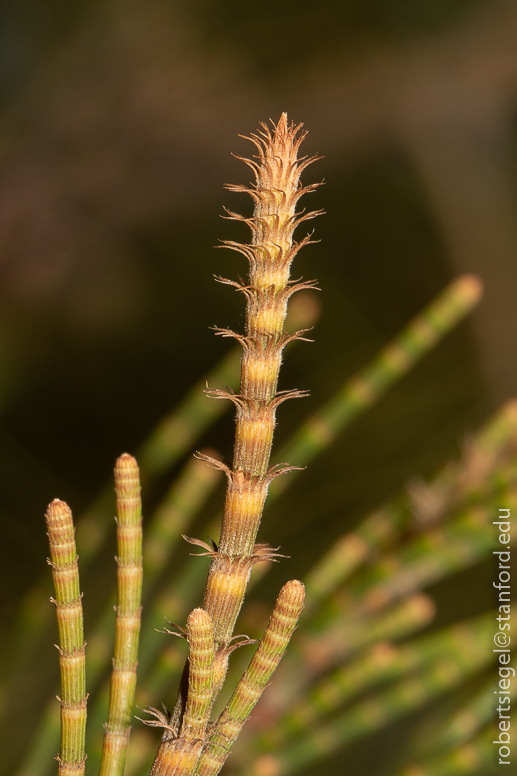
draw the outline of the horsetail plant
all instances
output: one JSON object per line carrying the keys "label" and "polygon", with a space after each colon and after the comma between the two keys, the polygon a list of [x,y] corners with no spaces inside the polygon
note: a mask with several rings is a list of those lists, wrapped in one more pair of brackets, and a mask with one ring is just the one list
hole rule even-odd
{"label": "horsetail plant", "polygon": [[[254,215],[249,219],[228,211],[228,218],[246,222],[252,233],[251,245],[224,240],[224,245],[243,254],[249,261],[249,280],[247,284],[218,277],[219,282],[237,287],[246,297],[246,331],[243,336],[228,329],[215,329],[219,335],[236,338],[243,348],[240,393],[208,388],[208,394],[215,399],[229,399],[237,406],[233,468],[210,456],[199,454],[209,465],[224,471],[228,484],[219,546],[184,537],[191,543],[202,547],[211,560],[202,607],[211,618],[214,642],[213,678],[211,704],[216,701],[226,676],[229,656],[234,649],[251,641],[232,636],[243,601],[251,570],[256,563],[282,557],[266,544],[255,542],[269,485],[273,479],[296,468],[286,464],[269,467],[276,410],[283,401],[306,395],[302,390],[276,391],[283,348],[293,340],[304,339],[305,329],[288,335],[284,329],[288,300],[295,291],[314,287],[316,282],[290,282],[291,263],[301,247],[312,242],[310,235],[295,243],[292,235],[299,224],[318,215],[318,211],[296,214],[298,199],[321,184],[301,186],[300,174],[316,158],[298,158],[299,147],[305,136],[300,126],[289,125],[285,112],[271,132],[264,124],[260,133],[250,137],[258,152],[253,160],[243,159],[255,172],[254,186],[227,186],[230,191],[249,193],[254,201]],[[275,660],[269,653],[273,647],[283,654],[303,607],[303,586],[297,581],[284,586],[276,605],[272,620],[254,658],[261,670],[254,663],[249,669],[255,677],[252,691],[248,679],[243,679],[236,692],[238,698],[250,691],[257,702],[271,675],[260,663],[274,664]],[[190,703],[192,664],[189,660],[185,668],[172,718],[166,721],[165,733],[151,773],[156,776],[193,773],[197,763],[184,758],[183,720]],[[250,711],[232,698],[210,735],[206,729],[203,734],[207,739],[207,755],[202,755],[197,773],[218,774],[235,737]],[[229,726],[233,732],[223,736],[225,756],[214,753],[213,737],[221,738],[220,730]],[[290,624],[287,629],[277,627],[286,617]],[[169,741],[172,730],[176,740]]]}
{"label": "horsetail plant", "polygon": [[50,558],[56,598],[51,600],[56,604],[59,638],[59,647],[61,680],[60,715],[61,735],[60,754],[58,758],[59,768],[59,776],[79,776],[84,773],[85,761],[85,738],[87,698],[85,680],[85,647],[83,627],[83,615],[72,513],[65,503],[57,499],[48,506],[46,514],[50,551]]}
{"label": "horsetail plant", "polygon": [[[236,339],[242,348],[240,389],[237,385],[238,360],[233,349],[209,375],[207,396],[232,401],[236,408],[235,447],[231,467],[206,450],[186,465],[149,523],[147,556],[143,564],[139,468],[134,458],[124,453],[114,467],[117,502],[117,593],[115,646],[100,776],[123,776],[134,708],[143,570],[152,587],[157,586],[179,536],[194,519],[223,472],[228,484],[220,540],[209,544],[183,535],[211,560],[202,605],[187,615],[201,589],[201,565],[190,565],[177,576],[175,593],[161,587],[147,614],[141,671],[147,688],[141,705],[166,692],[173,672],[167,660],[157,660],[165,639],[151,630],[172,608],[176,621],[186,621],[186,628],[172,624],[162,632],[185,638],[189,649],[174,710],[145,707],[152,718],[143,722],[164,731],[150,776],[216,776],[286,650],[305,604],[305,585],[293,579],[282,587],[268,625],[248,667],[218,718],[211,723],[213,708],[225,680],[230,653],[253,640],[233,633],[254,565],[279,559],[278,549],[256,541],[266,496],[278,497],[290,478],[278,480],[279,475],[300,469],[333,441],[345,426],[379,398],[475,306],[481,295],[481,283],[471,275],[457,279],[358,375],[348,380],[322,408],[312,415],[279,453],[276,460],[294,460],[298,465],[270,462],[276,409],[285,400],[306,395],[302,390],[277,391],[278,377],[284,347],[293,340],[304,340],[307,329],[285,333],[288,300],[295,291],[315,288],[316,281],[290,281],[290,265],[301,247],[312,242],[311,234],[296,242],[293,237],[296,226],[322,212],[296,212],[298,200],[321,184],[301,186],[300,174],[317,157],[297,157],[305,134],[282,114],[279,122],[250,137],[258,153],[246,161],[256,176],[251,186],[228,186],[229,191],[249,193],[255,204],[251,219],[228,211],[228,218],[246,223],[252,232],[249,245],[225,240],[223,245],[246,256],[250,266],[247,282],[215,278],[245,294],[246,322],[244,334],[217,328],[218,335]],[[454,474],[451,479],[453,496],[445,505],[454,517],[451,523],[423,523],[399,560],[392,553],[406,522],[407,507],[398,505],[368,519],[355,535],[347,534],[309,575],[308,604],[326,620],[324,628],[309,628],[292,648],[295,665],[276,678],[280,695],[290,683],[286,700],[266,708],[266,716],[278,727],[277,738],[288,746],[284,757],[263,760],[253,746],[247,746],[246,773],[290,773],[371,728],[367,703],[354,721],[346,712],[330,724],[327,747],[318,742],[327,711],[336,711],[361,683],[375,683],[391,672],[407,682],[397,691],[379,694],[378,722],[417,706],[459,679],[460,667],[454,669],[446,682],[434,680],[440,663],[427,657],[434,640],[397,651],[393,664],[379,667],[372,650],[371,671],[354,659],[348,668],[340,668],[345,656],[354,658],[358,648],[410,635],[432,619],[434,606],[421,588],[452,570],[466,566],[487,551],[486,518],[468,499],[469,486]],[[58,613],[62,683],[59,776],[81,776],[85,766],[86,696],[81,602],[71,510],[62,502],[55,501],[48,508],[47,516]],[[199,387],[155,429],[140,452],[141,476],[145,487],[168,468],[223,411],[223,402],[206,402]],[[108,532],[100,521],[106,499],[105,490],[78,526],[86,539],[83,560],[92,562]],[[100,681],[108,622],[107,607],[95,628],[91,678]],[[131,759],[132,773],[140,773],[146,759],[151,767],[151,742],[141,728]],[[451,551],[429,563],[427,536],[440,548],[445,542]],[[288,700],[304,699],[298,715],[284,717]],[[89,717],[105,715],[100,692]],[[28,756],[39,763],[34,773],[42,774],[40,749],[36,745]],[[293,722],[308,737],[305,742],[292,741]],[[244,761],[238,750],[226,767],[238,770]],[[336,588],[357,571],[345,596]],[[423,671],[418,687],[409,675],[415,665]],[[461,671],[474,670],[480,661],[477,657]],[[53,724],[48,714],[41,735]],[[304,727],[308,721],[318,725],[316,732]],[[460,479],[466,492],[454,490]],[[321,676],[331,670],[331,680]]]}
{"label": "horsetail plant", "polygon": [[[184,536],[188,542],[202,547],[211,560],[202,609],[195,609],[188,617],[185,636],[190,649],[173,715],[147,707],[154,718],[145,724],[165,729],[152,769],[151,776],[188,776],[195,773],[215,776],[223,765],[232,744],[281,659],[303,608],[304,588],[300,581],[291,581],[282,588],[269,625],[246,674],[216,724],[209,726],[210,713],[225,680],[229,656],[234,649],[253,641],[233,635],[252,567],[259,562],[279,559],[278,551],[256,540],[268,487],[273,479],[298,467],[285,464],[269,467],[276,409],[284,400],[307,395],[303,390],[277,391],[278,377],[284,347],[293,340],[305,338],[306,329],[287,334],[284,329],[288,300],[295,291],[316,287],[314,282],[290,281],[290,266],[300,248],[312,242],[310,234],[297,243],[292,237],[297,226],[321,212],[295,213],[299,198],[321,184],[301,186],[300,174],[316,158],[298,157],[299,147],[305,136],[300,125],[289,124],[285,112],[271,130],[264,124],[259,134],[250,136],[259,153],[253,160],[243,159],[254,171],[256,180],[253,186],[228,186],[229,190],[250,193],[255,205],[252,219],[229,213],[230,218],[246,222],[252,233],[251,245],[225,241],[224,245],[245,255],[249,262],[249,284],[217,278],[220,282],[237,287],[247,297],[246,331],[243,336],[227,329],[216,329],[219,335],[236,338],[243,347],[240,392],[209,388],[211,398],[232,400],[237,410],[233,468],[204,453],[197,457],[226,474],[228,485],[219,546]],[[117,579],[116,635],[108,712],[100,776],[122,776],[130,735],[130,714],[134,702],[141,606],[142,573],[140,480],[136,460],[125,453],[116,464],[118,568]],[[72,642],[66,629],[61,634],[63,685],[60,773],[84,772],[84,742],[86,715],[86,697],[84,683],[84,646],[81,629],[74,623]],[[54,577],[62,572],[52,520],[56,512],[66,517],[64,573],[73,573],[73,583],[64,593],[58,590],[58,616],[80,606],[73,523],[68,506],[53,501],[48,516]],[[81,660],[80,678],[74,663],[73,691],[68,690],[67,662]],[[80,721],[74,721],[73,733],[69,734],[68,711],[81,708]]]}
{"label": "horsetail plant", "polygon": [[136,687],[137,659],[141,617],[142,563],[142,521],[139,472],[136,460],[128,454],[124,454],[117,460],[114,472],[117,514],[117,583],[118,599],[116,609],[116,632],[108,716],[106,724],[100,776],[122,776],[124,769],[131,727],[130,722]]}

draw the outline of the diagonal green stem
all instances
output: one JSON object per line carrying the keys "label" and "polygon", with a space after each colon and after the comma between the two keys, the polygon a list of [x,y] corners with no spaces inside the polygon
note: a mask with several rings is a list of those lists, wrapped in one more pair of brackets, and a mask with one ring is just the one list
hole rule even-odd
{"label": "diagonal green stem", "polygon": [[[485,647],[493,630],[493,613],[469,624],[456,627],[456,637],[449,642],[446,655],[440,655],[416,675],[408,678],[394,686],[359,701],[350,708],[325,723],[325,727],[313,726],[298,740],[289,746],[278,757],[267,755],[270,761],[274,759],[275,773],[279,776],[294,773],[329,756],[347,744],[366,734],[379,729],[401,716],[421,707],[432,699],[457,686],[469,676],[488,664],[492,657]],[[246,771],[247,776],[259,776],[263,771],[260,757]]]}
{"label": "diagonal green stem", "polygon": [[[482,294],[482,284],[476,276],[466,275],[454,280],[448,287],[408,324],[398,336],[384,347],[371,363],[345,383],[322,408],[308,418],[288,442],[275,456],[277,461],[292,460],[299,465],[305,465],[329,446],[349,423],[377,401],[389,387],[413,368],[416,363],[478,305]],[[279,478],[271,484],[270,496],[276,497],[292,484],[291,480],[297,475],[294,471],[289,478]]]}

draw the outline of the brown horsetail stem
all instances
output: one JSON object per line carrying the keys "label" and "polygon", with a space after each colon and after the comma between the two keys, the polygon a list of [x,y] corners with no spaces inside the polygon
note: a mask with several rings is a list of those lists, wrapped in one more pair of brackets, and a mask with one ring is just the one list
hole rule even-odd
{"label": "brown horsetail stem", "polygon": [[74,528],[71,510],[65,502],[56,499],[47,507],[46,520],[50,549],[50,561],[55,589],[55,599],[51,599],[56,605],[58,627],[61,681],[60,713],[61,733],[60,752],[58,757],[59,769],[59,776],[79,776],[85,772],[85,738],[87,697],[85,679],[85,646],[83,628],[83,618]]}
{"label": "brown horsetail stem", "polygon": [[111,679],[108,718],[105,730],[100,776],[122,776],[124,769],[131,728],[130,721],[133,709],[136,684],[138,647],[141,619],[142,564],[142,521],[139,470],[136,460],[130,454],[124,454],[117,459],[114,471],[116,496],[117,526],[117,594],[115,646]]}
{"label": "brown horsetail stem", "polygon": [[165,728],[163,739],[151,771],[151,776],[187,776],[193,774],[205,744],[206,733],[212,702],[214,675],[214,641],[211,617],[202,609],[196,609],[188,616],[186,634],[189,645],[188,671],[188,689],[185,709],[179,733],[167,716],[155,709],[148,707],[148,711],[156,717],[156,722],[146,723]]}
{"label": "brown horsetail stem", "polygon": [[213,630],[213,660],[211,664],[211,687],[206,719],[194,725],[197,738],[193,739],[184,725],[191,712],[194,681],[192,675],[196,665],[192,636],[188,630],[189,658],[183,674],[176,706],[172,715],[150,710],[156,719],[147,724],[165,727],[163,738],[151,772],[152,776],[164,776],[219,773],[233,743],[283,655],[303,607],[304,587],[298,580],[287,583],[281,591],[270,623],[249,668],[217,723],[207,731],[208,713],[220,691],[226,675],[229,655],[236,647],[249,643],[249,639],[235,640],[233,634],[253,565],[261,561],[274,560],[280,556],[266,544],[256,544],[256,538],[269,485],[273,479],[298,467],[283,464],[269,468],[276,409],[285,400],[307,395],[303,390],[277,391],[278,377],[284,347],[293,340],[304,339],[305,329],[289,334],[284,331],[288,300],[296,291],[315,287],[316,281],[300,282],[290,280],[290,266],[299,249],[312,242],[310,234],[297,243],[293,238],[296,226],[322,212],[295,213],[300,196],[315,190],[320,184],[301,186],[300,174],[316,157],[298,157],[299,148],[306,134],[300,125],[289,124],[285,112],[271,129],[262,123],[262,130],[249,138],[259,152],[251,159],[242,159],[254,172],[256,181],[252,186],[228,185],[229,191],[249,193],[254,202],[254,214],[250,219],[228,211],[228,218],[246,222],[253,234],[250,245],[224,240],[224,245],[243,254],[249,261],[249,280],[247,284],[216,277],[220,282],[236,287],[246,298],[246,332],[242,335],[227,329],[215,328],[219,335],[236,338],[243,348],[239,394],[219,389],[208,389],[211,398],[232,400],[236,407],[236,432],[232,468],[206,455],[197,456],[212,466],[225,472],[228,483],[219,545],[210,546],[199,540],[186,537],[187,541],[204,548],[211,560],[202,611],[209,617]]}
{"label": "brown horsetail stem", "polygon": [[231,699],[217,721],[209,743],[202,754],[197,773],[201,776],[217,776],[229,754],[230,749],[270,680],[284,654],[290,639],[295,629],[304,605],[305,589],[301,582],[293,580],[284,585],[279,595],[268,626],[257,650],[247,670],[238,685]]}
{"label": "brown horsetail stem", "polygon": [[258,561],[275,559],[275,552],[265,544],[256,544],[257,533],[269,484],[275,477],[298,467],[283,464],[269,468],[276,409],[285,400],[305,395],[303,391],[295,390],[276,392],[283,349],[288,342],[304,338],[305,329],[288,335],[284,330],[288,299],[297,289],[314,287],[315,281],[293,283],[289,279],[291,263],[301,247],[311,242],[309,235],[297,243],[293,239],[294,230],[301,222],[317,216],[320,211],[296,215],[296,205],[302,195],[312,191],[320,184],[301,187],[300,174],[316,157],[298,159],[299,147],[306,134],[301,132],[301,126],[288,125],[285,112],[271,133],[265,125],[259,135],[250,137],[258,150],[257,161],[243,159],[255,171],[256,181],[254,187],[228,186],[229,190],[251,194],[255,204],[253,218],[245,218],[230,212],[230,218],[244,221],[251,229],[253,242],[249,246],[225,240],[225,245],[244,254],[250,265],[248,285],[218,278],[221,282],[236,286],[246,297],[246,336],[225,329],[217,331],[222,335],[234,337],[243,345],[240,394],[217,390],[209,391],[214,398],[229,398],[236,406],[236,427],[233,468],[205,456],[208,463],[224,470],[228,481],[220,543],[217,549],[207,548],[212,557],[203,606],[212,617],[218,660],[227,650],[242,603],[251,568]]}

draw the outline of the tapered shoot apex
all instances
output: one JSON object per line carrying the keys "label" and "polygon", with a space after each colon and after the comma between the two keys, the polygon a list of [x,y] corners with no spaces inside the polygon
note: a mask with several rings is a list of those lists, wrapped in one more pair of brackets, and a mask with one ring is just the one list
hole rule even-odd
{"label": "tapered shoot apex", "polygon": [[60,525],[61,524],[72,522],[72,513],[67,503],[59,499],[55,499],[47,506],[46,517],[48,527]]}
{"label": "tapered shoot apex", "polygon": [[114,470],[115,486],[116,490],[121,492],[122,497],[126,492],[140,491],[139,468],[136,459],[128,453],[123,453],[116,461]]}
{"label": "tapered shoot apex", "polygon": [[208,613],[203,608],[195,608],[189,615],[187,621],[187,632],[194,632],[200,630],[204,630],[211,628],[211,619]]}
{"label": "tapered shoot apex", "polygon": [[296,610],[300,610],[303,606],[305,598],[305,586],[299,580],[290,580],[282,587],[277,600],[277,608],[284,607],[291,607]]}

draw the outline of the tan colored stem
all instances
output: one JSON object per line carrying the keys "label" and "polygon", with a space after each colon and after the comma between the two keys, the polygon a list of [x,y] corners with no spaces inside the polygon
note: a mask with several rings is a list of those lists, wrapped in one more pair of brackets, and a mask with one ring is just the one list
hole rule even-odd
{"label": "tan colored stem", "polygon": [[[256,553],[255,543],[269,484],[276,475],[288,470],[288,466],[278,471],[268,470],[271,451],[276,409],[283,400],[302,395],[299,391],[277,394],[278,376],[284,347],[290,340],[302,338],[303,331],[288,336],[284,331],[288,298],[295,289],[290,286],[289,275],[291,262],[301,246],[311,241],[308,237],[296,244],[293,238],[294,229],[302,221],[315,216],[315,212],[298,217],[295,212],[298,199],[316,186],[301,187],[300,173],[313,159],[298,159],[298,149],[305,135],[299,126],[289,125],[283,113],[277,125],[251,137],[258,151],[257,160],[244,160],[255,172],[256,181],[253,187],[234,186],[229,189],[250,193],[255,203],[253,219],[245,219],[232,213],[231,217],[246,221],[252,232],[252,245],[225,244],[247,256],[250,266],[249,285],[240,287],[247,299],[246,337],[226,330],[219,331],[224,336],[235,336],[243,346],[240,393],[236,396],[226,395],[236,403],[237,410],[233,470],[227,470],[228,484],[220,543],[211,563],[203,606],[213,618],[216,646],[221,656],[231,638],[244,596],[251,568],[256,561],[269,558],[266,552],[261,557]],[[223,392],[214,392],[219,399]]]}
{"label": "tan colored stem", "polygon": [[165,719],[163,714],[154,709],[148,709],[158,718],[158,723],[151,723],[165,728],[164,736],[151,771],[151,776],[189,776],[193,774],[204,745],[212,700],[212,693],[214,673],[214,640],[211,619],[203,609],[195,609],[188,617],[186,634],[189,645],[187,698],[179,735],[175,729],[174,724]]}
{"label": "tan colored stem", "polygon": [[216,776],[219,772],[228,756],[231,748],[254,707],[265,689],[284,654],[290,639],[295,629],[303,608],[305,595],[304,586],[296,579],[285,584],[278,597],[271,619],[258,648],[247,670],[237,686],[235,692],[214,726],[215,731],[201,757],[196,773],[200,776]]}
{"label": "tan colored stem", "polygon": [[[227,246],[244,254],[249,262],[249,281],[247,285],[221,279],[224,283],[239,287],[247,299],[246,334],[240,335],[226,329],[218,329],[219,335],[237,338],[243,349],[240,392],[236,394],[217,389],[210,392],[214,398],[229,398],[237,406],[233,469],[207,456],[199,456],[212,466],[225,471],[228,483],[219,547],[213,549],[198,540],[188,541],[205,546],[211,559],[203,606],[212,622],[215,650],[213,663],[211,705],[216,700],[226,675],[229,655],[236,645],[231,643],[235,625],[244,597],[251,570],[256,562],[275,559],[275,552],[265,545],[255,543],[269,484],[275,477],[294,468],[286,465],[269,468],[276,409],[286,399],[304,395],[301,391],[276,392],[283,348],[292,340],[303,339],[303,331],[289,335],[284,332],[288,298],[297,290],[313,287],[314,282],[291,284],[289,280],[290,266],[299,249],[310,242],[309,235],[297,244],[292,237],[298,223],[316,216],[316,211],[300,216],[295,214],[297,202],[304,193],[314,190],[315,185],[302,188],[299,175],[313,159],[298,159],[298,149],[305,135],[300,126],[288,125],[285,113],[271,132],[264,124],[261,133],[250,138],[258,150],[257,160],[244,160],[255,172],[256,181],[252,187],[236,186],[229,189],[250,193],[255,203],[254,216],[249,219],[230,213],[230,217],[247,222],[253,235],[249,246],[226,241]],[[179,739],[174,739],[178,728],[188,716],[187,687],[192,666],[183,675],[176,707],[170,720],[156,710],[152,711],[166,731],[151,776],[171,776],[176,773],[187,774],[194,754],[182,744],[183,726]],[[172,770],[175,756],[181,756],[182,770]],[[264,643],[275,637],[271,627]],[[257,653],[256,660],[261,660],[263,648]],[[292,586],[303,588],[300,583],[288,583]]]}

